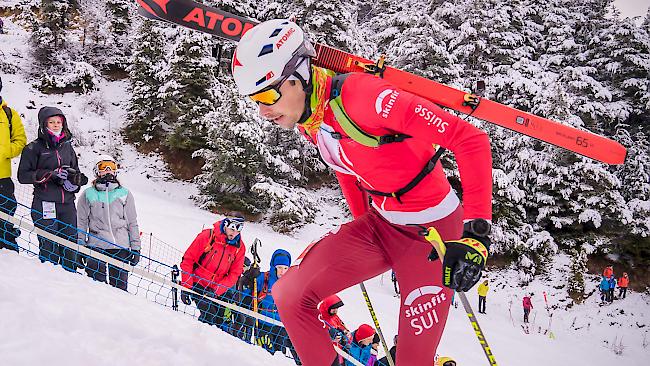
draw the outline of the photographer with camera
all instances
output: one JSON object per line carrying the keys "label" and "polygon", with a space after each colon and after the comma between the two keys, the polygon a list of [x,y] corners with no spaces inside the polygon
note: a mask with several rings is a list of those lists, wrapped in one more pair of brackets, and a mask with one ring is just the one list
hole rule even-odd
{"label": "photographer with camera", "polygon": [[[80,187],[88,183],[88,179],[79,169],[77,157],[71,143],[72,135],[68,127],[66,119],[62,111],[55,107],[42,107],[38,114],[39,125],[38,138],[26,146],[22,153],[18,170],[18,179],[21,184],[34,184],[34,191],[31,216],[35,226],[62,238],[77,243],[77,215],[75,203],[75,194],[80,191]],[[59,264],[68,271],[76,271],[78,266],[77,259],[77,252],[38,235],[39,243],[39,259],[43,262],[47,261],[55,264]]]}

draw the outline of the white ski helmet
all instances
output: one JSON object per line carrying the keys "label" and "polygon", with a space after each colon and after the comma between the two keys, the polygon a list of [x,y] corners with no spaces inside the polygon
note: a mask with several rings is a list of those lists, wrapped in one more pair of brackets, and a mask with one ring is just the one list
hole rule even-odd
{"label": "white ski helmet", "polygon": [[114,158],[109,155],[101,155],[94,167],[93,170],[95,177],[99,177],[101,171],[111,171],[114,176],[117,176],[117,172],[119,168],[117,163]]}
{"label": "white ski helmet", "polygon": [[[274,19],[259,24],[252,28],[243,35],[234,52],[232,62],[232,73],[241,95],[249,95],[254,94],[294,74],[305,58],[316,57],[316,52],[313,46],[306,37],[302,29],[295,23],[285,19]],[[304,81],[309,82],[308,76],[302,76]]]}

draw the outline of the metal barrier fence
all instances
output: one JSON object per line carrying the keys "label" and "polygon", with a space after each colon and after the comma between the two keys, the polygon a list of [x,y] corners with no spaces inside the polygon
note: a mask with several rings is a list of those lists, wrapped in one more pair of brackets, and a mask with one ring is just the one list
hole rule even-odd
{"label": "metal barrier fence", "polygon": [[[84,271],[87,276],[97,281],[106,282],[115,287],[196,318],[200,321],[215,326],[245,342],[260,346],[272,354],[279,352],[301,364],[286,332],[276,313],[274,317],[266,316],[252,310],[253,295],[252,284],[246,284],[242,279],[222,295],[215,295],[214,289],[219,289],[220,285],[203,278],[201,283],[208,283],[206,287],[194,285],[191,289],[179,285],[179,278],[183,274],[176,264],[181,262],[182,252],[150,234],[141,234],[141,250],[137,262],[133,251],[116,243],[110,242],[91,233],[85,232],[70,224],[33,209],[0,194],[0,243],[32,257],[36,257],[43,263],[51,263],[71,272]],[[345,352],[346,346],[333,348],[347,361],[346,365],[364,366]],[[94,238],[94,243],[99,243],[102,248],[82,245],[77,240],[79,234]],[[17,195],[24,199],[30,193],[21,188]],[[194,282],[200,278],[185,272]],[[12,206],[16,209],[6,209]]]}

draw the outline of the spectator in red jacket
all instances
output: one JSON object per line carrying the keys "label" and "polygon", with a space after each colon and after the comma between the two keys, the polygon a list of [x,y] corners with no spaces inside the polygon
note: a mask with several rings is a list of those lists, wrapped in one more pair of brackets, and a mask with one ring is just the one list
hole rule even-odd
{"label": "spectator in red jacket", "polygon": [[529,321],[529,316],[530,312],[533,307],[531,297],[534,295],[531,292],[530,296],[524,296],[523,300],[524,318],[524,323],[528,323]]}
{"label": "spectator in red jacket", "polygon": [[348,335],[350,334],[348,329],[338,315],[338,309],[345,305],[338,295],[331,295],[323,300],[318,307],[320,314],[322,320],[328,328],[334,328]]}
{"label": "spectator in red jacket", "polygon": [[620,298],[625,298],[628,286],[629,286],[629,278],[627,272],[624,272],[622,277],[618,279],[619,295],[618,294],[620,300]]}
{"label": "spectator in red jacket", "polygon": [[181,262],[182,278],[182,285],[193,290],[193,293],[182,291],[181,299],[184,304],[190,305],[193,300],[200,312],[199,321],[220,327],[223,322],[225,308],[209,299],[214,298],[228,301],[223,296],[229,288],[235,285],[243,271],[246,249],[240,235],[245,220],[240,213],[233,213],[221,221],[215,223],[213,228],[203,230],[195,239],[186,251]]}
{"label": "spectator in red jacket", "polygon": [[[344,350],[351,341],[351,334],[350,332],[338,315],[338,309],[342,307],[344,304],[340,298],[336,295],[331,295],[323,300],[318,306],[319,314],[320,319],[323,321],[325,328],[329,331],[333,344]],[[339,355],[339,363],[343,364],[344,360]]]}
{"label": "spectator in red jacket", "polygon": [[613,274],[613,266],[606,266],[603,272],[603,276],[609,279]]}

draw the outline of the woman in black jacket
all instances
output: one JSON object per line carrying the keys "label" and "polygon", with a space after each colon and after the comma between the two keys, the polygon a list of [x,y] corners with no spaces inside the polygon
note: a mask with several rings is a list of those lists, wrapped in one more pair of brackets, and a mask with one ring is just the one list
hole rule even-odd
{"label": "woman in black jacket", "polygon": [[[78,160],[71,143],[72,136],[68,127],[66,119],[62,111],[55,107],[42,107],[38,114],[39,125],[38,138],[26,146],[22,153],[18,170],[18,179],[21,184],[34,184],[33,200],[31,216],[35,226],[75,243],[77,235],[77,216],[75,204],[75,195],[88,181],[87,177],[79,171]],[[48,261],[56,264],[60,264],[67,270],[76,272],[77,264],[77,252],[39,236],[39,257],[42,262]]]}

